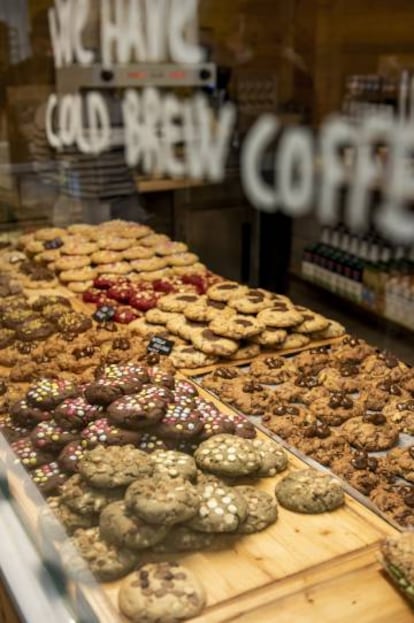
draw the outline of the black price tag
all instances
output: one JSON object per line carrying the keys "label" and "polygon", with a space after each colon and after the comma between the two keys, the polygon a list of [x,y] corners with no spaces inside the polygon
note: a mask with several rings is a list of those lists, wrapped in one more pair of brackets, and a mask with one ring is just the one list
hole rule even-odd
{"label": "black price tag", "polygon": [[156,353],[162,355],[166,355],[166,356],[170,354],[174,346],[174,342],[158,336],[155,336],[151,338],[150,342],[147,347],[147,352]]}

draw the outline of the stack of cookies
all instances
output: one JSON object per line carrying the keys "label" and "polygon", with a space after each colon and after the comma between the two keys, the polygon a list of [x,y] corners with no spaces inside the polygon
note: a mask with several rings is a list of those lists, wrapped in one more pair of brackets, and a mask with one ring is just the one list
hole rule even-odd
{"label": "stack of cookies", "polygon": [[52,227],[40,229],[35,232],[21,236],[17,244],[31,260],[34,266],[43,267],[57,274],[60,281],[73,292],[80,293],[91,287],[94,279],[100,275],[115,279],[124,276],[152,281],[174,274],[186,274],[191,266],[191,272],[205,272],[205,267],[199,263],[196,255],[188,252],[188,248],[184,243],[171,241],[168,236],[157,234],[147,226],[132,222],[114,220],[98,225],[74,224],[65,229]]}
{"label": "stack of cookies", "polygon": [[102,365],[96,370],[94,381],[80,384],[73,377],[41,379],[29,387],[27,391],[12,403],[8,402],[7,413],[1,417],[0,430],[9,441],[21,462],[30,472],[34,481],[44,493],[53,491],[73,473],[77,471],[79,461],[86,450],[101,444],[109,447],[131,444],[143,451],[150,453],[158,449],[177,449],[191,453],[205,440],[222,432],[240,438],[255,438],[255,428],[244,416],[224,414],[212,403],[199,396],[196,387],[187,381],[177,379],[166,363],[162,366],[127,363]]}
{"label": "stack of cookies", "polygon": [[263,424],[290,445],[331,469],[363,494],[369,496],[378,507],[400,525],[414,526],[414,453],[412,437],[414,430],[414,374],[408,367],[389,353],[377,351],[361,340],[347,337],[336,346],[312,349],[290,358],[272,356],[254,361],[248,369],[232,368],[219,368],[202,379],[203,386],[244,413],[251,415],[261,415]]}
{"label": "stack of cookies", "polygon": [[[78,473],[72,476],[60,487],[59,495],[48,499],[48,503],[69,534],[73,536],[72,541],[99,581],[113,581],[129,573],[138,561],[155,553],[161,555],[226,547],[230,542],[222,537],[247,535],[263,530],[276,521],[278,515],[275,497],[255,486],[258,479],[272,476],[285,470],[288,462],[286,453],[275,442],[237,438],[230,435],[219,435],[201,444],[194,457],[175,451],[159,449],[150,455],[131,445],[106,447],[99,445],[85,453],[78,463]],[[252,484],[240,485],[240,478],[253,477]],[[43,529],[49,529],[49,524],[41,517]],[[221,452],[223,456],[222,462],[216,459]]]}
{"label": "stack of cookies", "polygon": [[[206,294],[173,293],[158,299],[156,308],[148,311],[145,316],[145,327],[152,324],[158,332],[166,330],[180,340],[184,340],[184,344],[179,344],[172,354],[176,367],[193,368],[208,366],[223,360],[237,361],[254,358],[263,350],[300,349],[312,342],[333,338],[344,334],[344,328],[334,321],[329,320],[302,307],[295,306],[287,297],[275,294],[259,289],[250,289],[235,282],[221,281],[208,288]],[[140,328],[144,323],[140,320],[130,326]]]}

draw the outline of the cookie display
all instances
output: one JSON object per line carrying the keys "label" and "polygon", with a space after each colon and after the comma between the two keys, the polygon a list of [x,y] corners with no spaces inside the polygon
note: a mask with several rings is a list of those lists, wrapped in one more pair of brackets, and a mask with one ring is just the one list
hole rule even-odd
{"label": "cookie display", "polygon": [[118,501],[110,504],[103,509],[99,518],[99,522],[100,534],[107,543],[115,545],[122,548],[126,548],[138,551],[152,546],[165,539],[169,532],[169,528],[161,525],[152,525],[145,522],[137,516],[129,513],[123,501]]}
{"label": "cookie display", "polygon": [[344,504],[344,492],[338,480],[330,475],[311,469],[306,469],[292,472],[282,479],[276,486],[275,492],[278,502],[285,508],[294,512],[316,514],[335,510]]}
{"label": "cookie display", "polygon": [[99,489],[90,485],[83,480],[79,474],[75,474],[70,477],[61,488],[60,500],[72,510],[82,516],[91,516],[96,517],[109,503],[123,499],[124,488]]}
{"label": "cookie display", "polygon": [[142,478],[132,483],[128,488],[125,495],[125,504],[129,511],[136,514],[146,522],[158,525],[169,526],[189,520],[197,514],[200,504],[200,497],[196,488],[187,480],[180,478],[171,478],[163,474],[154,474],[153,477]]}
{"label": "cookie display", "polygon": [[258,449],[254,447],[251,441],[237,436],[225,434],[220,434],[212,437],[206,441],[202,442],[194,454],[194,459],[199,467],[218,476],[224,476],[237,477],[256,473],[261,468],[263,463],[261,454]]}
{"label": "cookie display", "polygon": [[118,600],[120,611],[130,620],[136,623],[160,623],[170,621],[179,621],[192,618],[201,612],[205,604],[206,600],[204,589],[192,572],[185,567],[174,562],[151,563],[143,566],[125,579],[120,587]]}
{"label": "cookie display", "polygon": [[129,549],[125,548],[119,548],[112,544],[109,544],[100,538],[99,528],[95,527],[87,529],[78,529],[71,538],[71,542],[78,551],[82,561],[78,556],[75,561],[72,555],[65,554],[65,545],[62,549],[62,557],[65,565],[75,577],[81,575],[85,570],[85,563],[91,573],[95,576],[98,581],[105,582],[114,581],[124,576],[134,568],[138,561],[138,554]]}
{"label": "cookie display", "polygon": [[373,413],[367,413],[363,416],[355,417],[350,419],[343,424],[341,428],[341,433],[351,445],[358,449],[370,452],[385,450],[391,448],[397,443],[399,435],[398,427],[394,424],[387,421],[385,417],[380,413],[375,412]]}
{"label": "cookie display", "polygon": [[246,518],[247,514],[247,503],[243,496],[234,488],[228,487],[219,481],[206,479],[198,484],[196,488],[201,501],[197,513],[191,520],[187,522],[187,526],[196,531],[211,533],[220,533],[235,532]]}
{"label": "cookie display", "polygon": [[114,488],[128,485],[136,479],[153,473],[153,465],[148,455],[140,450],[131,445],[125,445],[121,447],[115,446],[106,447],[98,446],[86,453],[79,463],[78,470],[82,477],[91,485],[98,488]]}
{"label": "cookie display", "polygon": [[252,534],[263,530],[275,523],[278,517],[278,511],[276,503],[273,497],[269,493],[257,489],[251,486],[236,486],[235,490],[242,495],[247,504],[247,515],[237,529],[238,534]]}

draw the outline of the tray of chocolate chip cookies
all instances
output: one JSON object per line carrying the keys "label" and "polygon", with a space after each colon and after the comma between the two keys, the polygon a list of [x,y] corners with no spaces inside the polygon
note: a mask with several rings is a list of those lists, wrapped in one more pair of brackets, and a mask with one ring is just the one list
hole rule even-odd
{"label": "tray of chocolate chip cookies", "polygon": [[400,361],[390,353],[379,351],[361,340],[347,336],[334,345],[314,348],[290,357],[271,356],[258,359],[244,367],[222,367],[198,379],[203,387],[254,420],[259,427],[277,438],[306,460],[313,460],[344,480],[359,500],[374,509],[400,528],[412,528],[414,524],[414,440],[414,374],[411,368]]}

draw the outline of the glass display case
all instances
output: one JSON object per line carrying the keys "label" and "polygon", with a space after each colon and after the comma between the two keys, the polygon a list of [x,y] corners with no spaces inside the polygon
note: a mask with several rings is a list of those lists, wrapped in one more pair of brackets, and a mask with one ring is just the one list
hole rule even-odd
{"label": "glass display case", "polygon": [[414,304],[413,129],[414,8],[405,0],[298,0],[292,1],[208,0],[3,0],[0,10],[0,482],[0,619],[6,623],[193,620],[199,623],[314,620],[372,623],[411,620],[412,610],[381,569],[388,571],[408,598],[414,579],[403,565],[414,558],[414,543],[401,567],[388,564],[388,546],[414,527],[414,391],[413,308]]}

